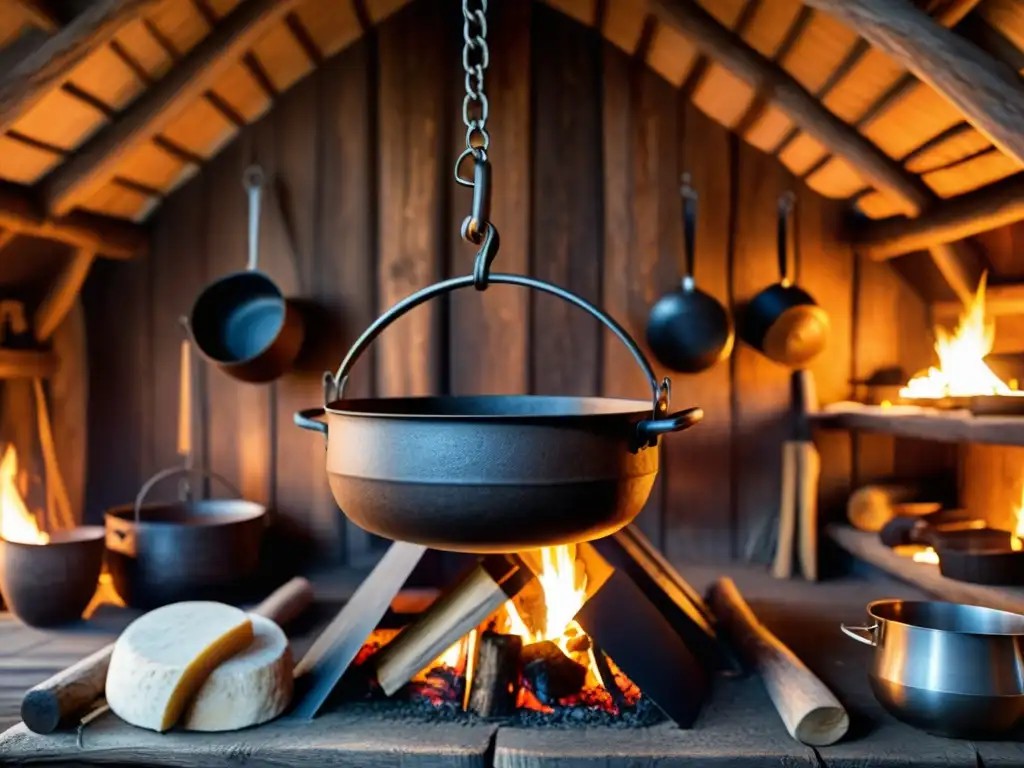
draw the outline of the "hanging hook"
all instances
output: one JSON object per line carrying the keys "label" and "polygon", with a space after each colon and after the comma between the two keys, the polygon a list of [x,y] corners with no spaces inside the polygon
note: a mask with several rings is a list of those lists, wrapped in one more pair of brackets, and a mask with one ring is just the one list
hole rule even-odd
{"label": "hanging hook", "polygon": [[493,224],[487,223],[483,236],[483,241],[475,259],[473,276],[475,289],[480,291],[487,289],[490,273],[490,268],[496,256],[500,246],[500,240],[498,232]]}

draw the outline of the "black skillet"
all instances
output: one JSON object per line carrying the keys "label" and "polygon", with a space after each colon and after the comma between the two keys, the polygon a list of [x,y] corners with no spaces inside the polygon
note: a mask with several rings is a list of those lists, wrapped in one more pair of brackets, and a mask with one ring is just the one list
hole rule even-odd
{"label": "black skillet", "polygon": [[683,174],[682,181],[684,244],[684,267],[680,287],[665,295],[651,308],[647,325],[646,338],[650,349],[661,364],[674,371],[684,373],[696,373],[707,369],[729,356],[734,344],[734,326],[729,312],[716,298],[696,287],[694,276],[694,246],[698,196],[691,186],[689,174]]}

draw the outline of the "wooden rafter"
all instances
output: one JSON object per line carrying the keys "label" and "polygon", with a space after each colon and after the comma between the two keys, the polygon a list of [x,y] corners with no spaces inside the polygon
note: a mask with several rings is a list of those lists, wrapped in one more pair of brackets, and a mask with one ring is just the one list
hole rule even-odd
{"label": "wooden rafter", "polygon": [[918,178],[908,173],[867,139],[837,117],[784,70],[751,47],[739,36],[722,26],[693,0],[653,0],[652,8],[661,20],[685,36],[698,50],[714,59],[750,85],[765,98],[775,102],[807,133],[833,152],[854,163],[871,183],[901,201],[908,213],[917,215],[933,201],[933,194]]}
{"label": "wooden rafter", "polygon": [[1005,225],[1024,220],[1024,174],[1018,174],[978,190],[938,202],[917,219],[895,218],[865,223],[857,228],[856,241],[859,252],[875,260],[885,260],[915,251],[957,241]]}
{"label": "wooden rafter", "polygon": [[[916,216],[935,204],[936,198],[920,179],[904,169],[854,128],[843,122],[784,70],[752,48],[740,37],[722,26],[693,0],[652,0],[653,10],[661,19],[687,37],[698,50],[714,59],[752,86],[761,98],[775,103],[788,114],[798,128],[817,140],[833,154],[855,164],[868,181],[898,199],[911,216]],[[980,259],[968,245],[951,245],[937,248],[931,253],[932,260],[958,297],[971,296],[981,268]]]}
{"label": "wooden rafter", "polygon": [[104,130],[64,165],[57,169],[46,182],[44,193],[49,211],[57,215],[66,214],[87,194],[112,178],[120,161],[140,144],[150,140],[174,120],[194,99],[202,96],[228,68],[237,62],[268,29],[297,7],[302,0],[249,0],[240,5],[226,17],[160,81],[147,91],[112,125]]}
{"label": "wooden rafter", "polygon": [[60,242],[78,248],[88,248],[111,258],[125,259],[144,254],[148,248],[148,236],[144,229],[134,224],[80,212],[58,219],[53,219],[44,215],[24,195],[5,186],[0,188],[0,227],[9,232]]}
{"label": "wooden rafter", "polygon": [[60,84],[71,69],[98,46],[106,43],[122,26],[136,17],[156,0],[95,0],[66,26],[44,42],[4,75],[0,83],[0,132],[5,132],[26,112],[48,93]]}
{"label": "wooden rafter", "polygon": [[33,25],[51,34],[57,31],[61,25],[59,19],[55,16],[50,8],[40,0],[8,0],[12,4],[18,8],[25,18]]}
{"label": "wooden rafter", "polygon": [[[1005,284],[986,287],[985,295],[985,312],[988,317],[993,317],[1024,314],[1024,284]],[[936,315],[942,318],[957,317],[963,310],[963,303],[951,301],[935,302],[932,307]]]}
{"label": "wooden rafter", "polygon": [[970,42],[941,25],[907,0],[805,0],[809,5],[832,14],[933,88],[961,111],[969,122],[1009,156],[1024,164],[1024,133],[1019,129],[1024,122],[1024,85],[1016,72]]}
{"label": "wooden rafter", "polygon": [[37,341],[46,342],[59,326],[71,308],[87,276],[96,254],[91,248],[78,248],[56,279],[36,311],[34,328]]}

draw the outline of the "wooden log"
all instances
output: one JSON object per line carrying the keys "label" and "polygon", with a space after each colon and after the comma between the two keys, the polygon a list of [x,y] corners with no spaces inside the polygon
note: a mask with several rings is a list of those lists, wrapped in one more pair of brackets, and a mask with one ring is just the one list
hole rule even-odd
{"label": "wooden log", "polygon": [[148,235],[145,229],[134,224],[78,211],[59,219],[48,218],[20,192],[13,189],[12,185],[0,184],[0,227],[15,233],[63,243],[78,248],[90,248],[107,257],[125,259],[144,254],[148,248]]}
{"label": "wooden log", "polygon": [[542,641],[524,646],[521,656],[523,664],[523,682],[542,704],[551,706],[561,699],[579,692],[585,684],[587,668],[570,658],[552,641]]}
{"label": "wooden log", "polygon": [[26,112],[61,83],[70,70],[88,54],[110,40],[121,27],[141,14],[149,6],[155,4],[156,0],[97,0],[92,2],[65,27],[38,47],[5,74],[0,84],[0,132],[5,132]]}
{"label": "wooden log", "polygon": [[1019,129],[1024,117],[1024,89],[1017,71],[940,24],[909,2],[888,0],[807,0],[810,6],[829,13],[857,32],[875,46],[933,88],[961,111],[967,120],[1004,152],[1019,163],[1024,163],[1024,136]]}
{"label": "wooden log", "polygon": [[112,126],[101,133],[51,175],[44,192],[49,210],[60,215],[68,213],[83,196],[109,180],[120,162],[135,148],[147,141],[172,122],[192,100],[205,92],[274,24],[300,5],[300,0],[254,0],[240,5],[218,24],[214,30],[173,67],[169,73],[141,96]]}
{"label": "wooden log", "polygon": [[651,6],[658,17],[688,39],[698,50],[714,59],[780,107],[807,133],[835,154],[848,160],[874,185],[899,199],[910,215],[918,215],[935,197],[921,181],[905,170],[854,129],[837,117],[784,70],[757,52],[738,35],[722,26],[693,0],[655,0]]}
{"label": "wooden log", "polygon": [[43,342],[48,340],[70,310],[81,289],[96,255],[94,250],[80,246],[65,266],[38,307],[35,317],[35,334],[38,341]]}
{"label": "wooden log", "polygon": [[517,698],[520,670],[520,656],[522,649],[522,638],[517,635],[508,635],[484,630],[479,636],[474,670],[468,697],[467,709],[480,717],[504,717],[514,714]]}
{"label": "wooden log", "polygon": [[[114,647],[113,642],[29,690],[22,699],[21,716],[28,729],[41,734],[53,733],[60,725],[70,723],[93,707],[104,694],[107,671]],[[286,624],[298,617],[313,601],[312,587],[306,579],[297,576],[280,587],[254,608],[252,612],[270,619],[279,624]]]}
{"label": "wooden log", "polygon": [[376,677],[383,691],[390,697],[439,655],[473,628],[479,625],[534,578],[532,571],[516,556],[486,556],[463,576],[449,591],[441,595],[421,617],[402,630],[400,634],[379,652],[374,662]]}
{"label": "wooden log", "polygon": [[761,623],[740,594],[732,579],[724,576],[715,583],[711,595],[711,603],[722,625],[744,658],[760,675],[771,699],[791,736],[804,744],[819,746],[834,744],[846,734],[849,726],[849,716],[842,705],[825,685],[803,663],[798,657]]}
{"label": "wooden log", "polygon": [[874,260],[882,261],[936,245],[953,242],[1024,219],[1024,174],[1017,174],[985,187],[935,203],[929,210],[916,219],[898,217],[859,224],[852,235],[858,252]]}

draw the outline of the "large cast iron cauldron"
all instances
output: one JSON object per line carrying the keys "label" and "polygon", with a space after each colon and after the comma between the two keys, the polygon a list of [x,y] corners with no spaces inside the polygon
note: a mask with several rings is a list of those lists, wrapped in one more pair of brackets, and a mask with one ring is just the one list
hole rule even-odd
{"label": "large cast iron cauldron", "polygon": [[522,550],[608,536],[633,520],[646,502],[658,469],[658,436],[690,427],[703,417],[699,407],[668,415],[670,382],[659,384],[647,359],[624,329],[590,303],[554,285],[515,274],[491,274],[489,282],[532,288],[557,296],[593,314],[629,348],[652,386],[653,401],[589,397],[497,396],[343,399],[344,386],[353,364],[386,327],[413,308],[441,294],[475,285],[475,276],[457,277],[428,287],[404,299],[378,318],[353,345],[335,375],[325,374],[325,407],[295,413],[296,425],[327,435],[327,469],[334,498],[346,515],[361,528],[391,539],[419,543],[438,549],[480,553]]}

